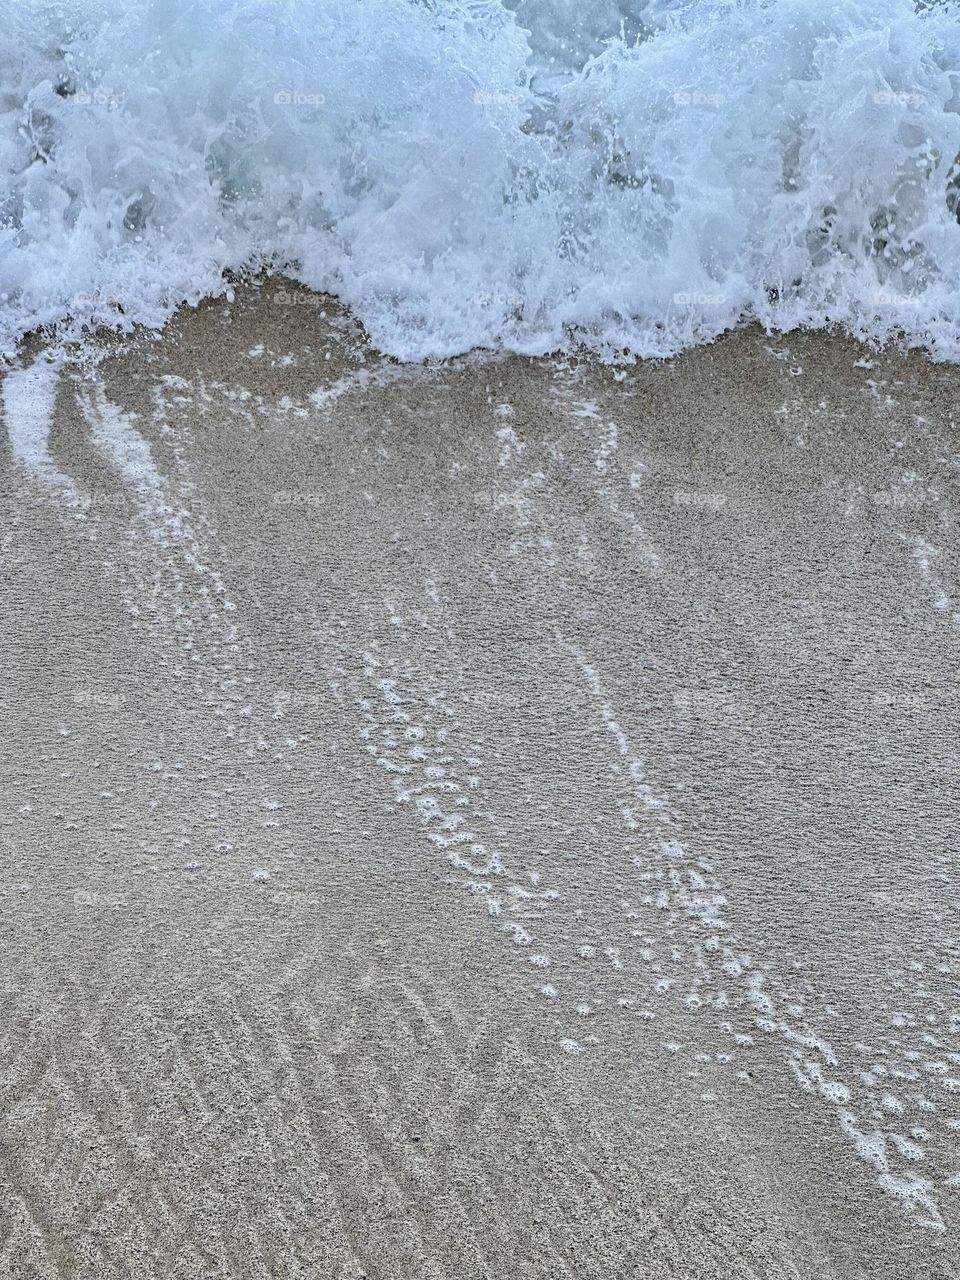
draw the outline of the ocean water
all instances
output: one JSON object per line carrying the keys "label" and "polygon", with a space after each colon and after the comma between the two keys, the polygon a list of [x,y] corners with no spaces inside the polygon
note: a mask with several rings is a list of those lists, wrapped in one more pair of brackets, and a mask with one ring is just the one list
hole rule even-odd
{"label": "ocean water", "polygon": [[480,348],[535,354],[584,345],[606,360],[667,355],[755,319],[772,330],[837,326],[866,339],[919,345],[941,361],[960,359],[960,11],[954,0],[652,0],[648,3],[554,0],[0,0],[0,352],[12,353],[25,332],[48,325],[69,338],[100,324],[161,326],[177,306],[230,290],[225,273],[266,269],[337,295],[356,312],[378,349],[406,361]]}

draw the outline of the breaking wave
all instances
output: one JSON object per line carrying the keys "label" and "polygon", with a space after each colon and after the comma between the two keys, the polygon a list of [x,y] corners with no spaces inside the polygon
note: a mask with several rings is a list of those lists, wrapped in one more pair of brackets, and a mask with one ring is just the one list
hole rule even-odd
{"label": "breaking wave", "polygon": [[858,337],[925,347],[936,359],[960,359],[960,11],[954,1],[917,5],[908,0],[709,0],[581,5],[565,0],[256,0],[3,0],[0,66],[0,350],[10,354],[26,331],[45,326],[71,337],[97,325],[161,325],[177,306],[228,290],[226,273],[266,269],[336,295],[353,309],[381,351],[408,361],[486,348],[537,354],[584,344],[605,359],[668,355],[752,319],[772,330],[839,325]]}

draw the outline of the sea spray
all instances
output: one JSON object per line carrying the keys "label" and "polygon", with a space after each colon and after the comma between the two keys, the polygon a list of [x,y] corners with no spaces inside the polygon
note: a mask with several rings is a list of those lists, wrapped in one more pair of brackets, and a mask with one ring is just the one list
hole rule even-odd
{"label": "sea spray", "polygon": [[378,0],[62,0],[3,0],[0,67],[0,349],[10,353],[25,332],[44,325],[70,337],[96,326],[161,325],[176,306],[226,291],[224,272],[266,269],[337,295],[353,309],[380,350],[405,360],[447,356],[477,347],[537,354],[584,344],[606,360],[667,355],[754,319],[771,330],[839,326],[862,338],[924,347],[937,359],[960,359],[960,9],[952,2],[917,7],[908,0],[703,0],[690,4],[571,4]]}

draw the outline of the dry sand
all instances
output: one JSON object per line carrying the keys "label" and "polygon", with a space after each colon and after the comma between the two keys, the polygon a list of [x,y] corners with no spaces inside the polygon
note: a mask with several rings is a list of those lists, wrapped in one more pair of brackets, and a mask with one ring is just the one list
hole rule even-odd
{"label": "dry sand", "polygon": [[512,360],[402,370],[365,351],[349,319],[303,294],[289,306],[267,285],[181,315],[160,338],[142,337],[95,366],[49,368],[37,351],[3,381],[7,429],[0,450],[4,761],[2,778],[0,1272],[4,1277],[368,1277],[378,1280],[863,1277],[909,1280],[960,1276],[960,956],[958,950],[960,543],[958,539],[958,370],[865,351],[838,337],[737,335],[668,364],[615,372],[589,363]]}

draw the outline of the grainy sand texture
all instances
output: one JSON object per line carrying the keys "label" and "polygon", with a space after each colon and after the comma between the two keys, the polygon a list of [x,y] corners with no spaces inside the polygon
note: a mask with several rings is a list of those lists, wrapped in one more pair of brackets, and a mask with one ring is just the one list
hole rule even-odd
{"label": "grainy sand texture", "polygon": [[78,364],[33,347],[2,379],[0,612],[5,753],[0,784],[0,1273],[3,1277],[441,1280],[947,1280],[960,1274],[960,1031],[957,852],[960,848],[958,370],[820,335],[738,334],[669,362],[615,370],[589,362],[509,359],[410,369],[380,359],[331,302],[267,282]]}

